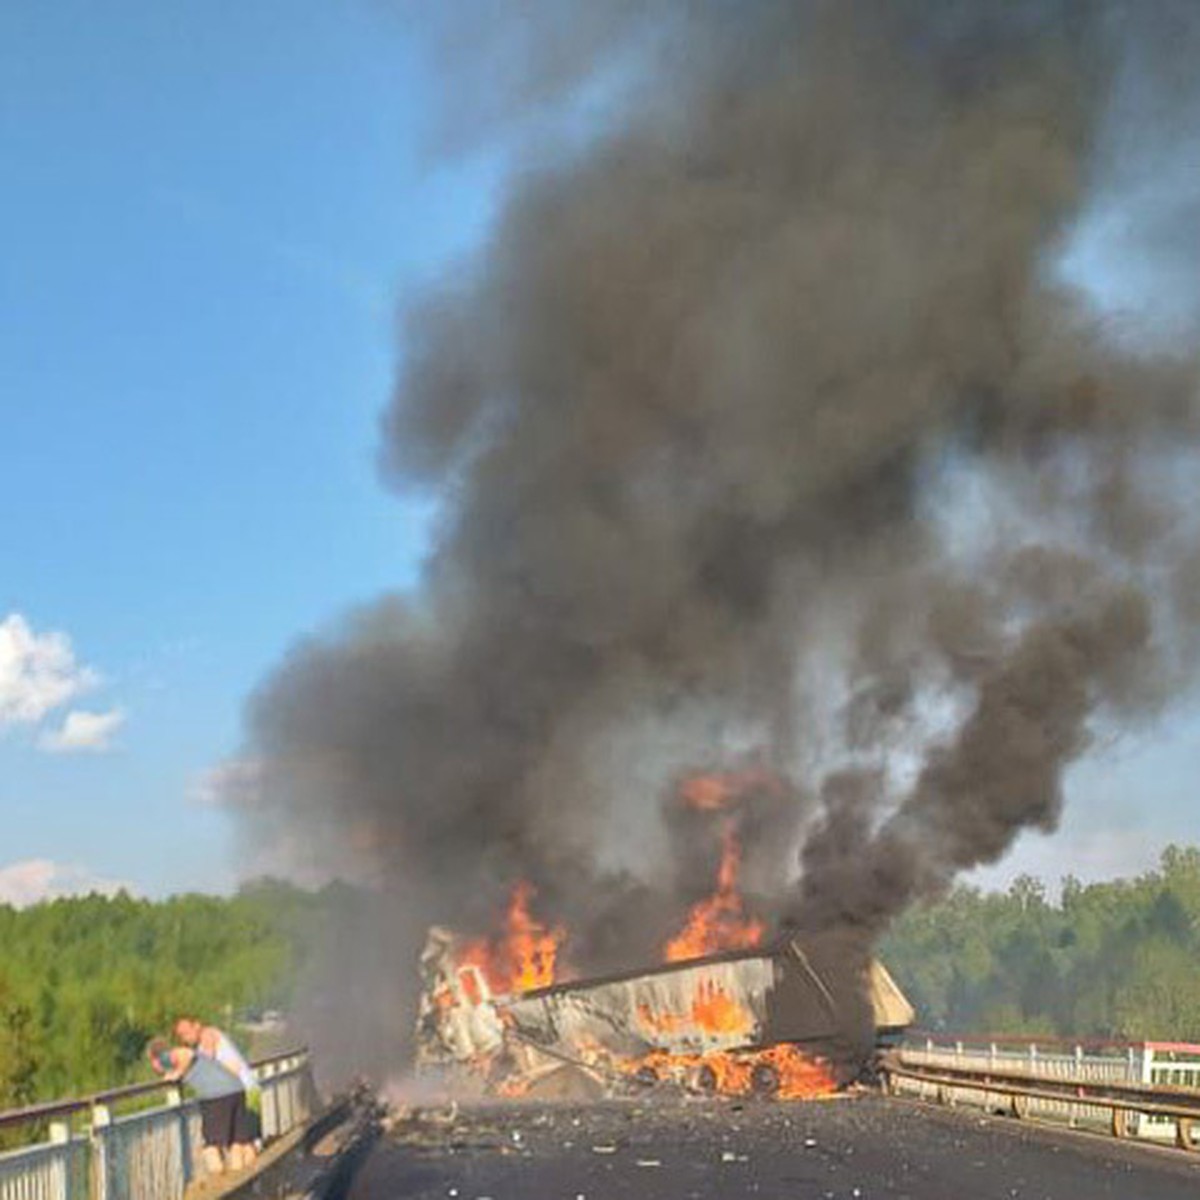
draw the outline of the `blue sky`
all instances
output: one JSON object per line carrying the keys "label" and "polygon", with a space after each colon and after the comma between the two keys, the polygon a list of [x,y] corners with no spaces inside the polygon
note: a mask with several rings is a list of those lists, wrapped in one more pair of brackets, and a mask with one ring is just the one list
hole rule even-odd
{"label": "blue sky", "polygon": [[[425,151],[437,85],[393,9],[370,0],[247,0],[237,3],[163,4],[153,0],[12,0],[0,6],[0,237],[0,446],[0,620],[18,613],[35,640],[57,630],[70,638],[69,700],[35,719],[0,719],[0,880],[37,890],[100,879],[126,881],[145,893],[232,886],[231,827],[223,814],[193,797],[203,773],[238,748],[243,700],[298,635],[332,620],[347,606],[413,580],[426,542],[424,514],[383,491],[374,470],[375,424],[394,375],[396,302],[465,253],[486,230],[503,172],[498,151],[439,161]],[[1194,836],[1199,727],[1189,716],[1076,772],[1066,834],[1027,842],[993,881],[1025,867],[1101,874],[1151,862],[1166,839]],[[1076,257],[1113,294],[1113,269],[1094,230]],[[70,710],[112,721],[105,730],[62,727]]]}
{"label": "blue sky", "polygon": [[225,818],[185,799],[193,780],[237,745],[242,699],[293,638],[355,601],[411,581],[422,549],[422,516],[383,491],[374,473],[375,423],[394,374],[396,298],[468,248],[486,222],[495,193],[495,159],[433,162],[426,151],[431,84],[401,27],[381,5],[323,0],[259,0],[239,5],[19,0],[0,6],[0,156],[4,172],[0,301],[0,387],[4,456],[0,485],[0,616],[20,612],[35,632],[65,631],[78,657],[104,678],[79,701],[94,712],[120,707],[127,716],[108,754],[45,754],[30,726],[0,730],[0,864],[37,857],[72,863],[151,891],[228,882]]}

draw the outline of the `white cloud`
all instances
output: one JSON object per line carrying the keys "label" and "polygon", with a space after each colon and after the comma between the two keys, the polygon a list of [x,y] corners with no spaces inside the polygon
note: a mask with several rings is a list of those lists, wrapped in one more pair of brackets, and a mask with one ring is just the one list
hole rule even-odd
{"label": "white cloud", "polygon": [[125,713],[120,709],[114,709],[104,712],[94,712],[86,710],[73,710],[68,713],[59,729],[44,731],[38,740],[39,747],[52,753],[101,752],[110,750],[112,737],[125,721]]}
{"label": "white cloud", "polygon": [[49,713],[95,685],[98,679],[95,673],[77,662],[69,637],[61,632],[35,633],[21,613],[12,613],[0,621],[0,726],[38,723]]}
{"label": "white cloud", "polygon": [[128,884],[98,876],[81,867],[57,863],[48,859],[28,859],[0,867],[0,903],[23,907],[59,897],[97,893],[110,896],[122,890],[133,892]]}

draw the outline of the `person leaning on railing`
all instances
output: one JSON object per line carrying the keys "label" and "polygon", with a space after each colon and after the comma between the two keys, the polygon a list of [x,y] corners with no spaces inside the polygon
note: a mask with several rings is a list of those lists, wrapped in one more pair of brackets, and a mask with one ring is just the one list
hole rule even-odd
{"label": "person leaning on railing", "polygon": [[179,1081],[195,1093],[199,1101],[204,1148],[203,1156],[206,1173],[213,1174],[240,1170],[251,1165],[255,1159],[254,1142],[257,1124],[247,1107],[245,1089],[239,1077],[217,1061],[186,1046],[171,1046],[165,1039],[156,1038],[146,1047],[152,1069],[166,1081]]}
{"label": "person leaning on railing", "polygon": [[214,1060],[238,1077],[246,1093],[246,1100],[251,1116],[248,1128],[252,1127],[253,1135],[250,1140],[252,1151],[261,1138],[262,1095],[256,1074],[248,1061],[230,1036],[218,1027],[205,1024],[192,1016],[181,1016],[175,1022],[174,1033],[177,1040],[197,1053]]}

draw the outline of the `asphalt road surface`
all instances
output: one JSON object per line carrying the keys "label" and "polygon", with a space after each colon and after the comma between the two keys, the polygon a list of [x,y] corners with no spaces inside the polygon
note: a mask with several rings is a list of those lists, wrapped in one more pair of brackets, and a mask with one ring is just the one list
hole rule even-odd
{"label": "asphalt road surface", "polygon": [[400,1122],[382,1138],[354,1181],[350,1200],[655,1200],[715,1200],[746,1195],[771,1200],[902,1200],[1199,1200],[1200,1155],[1118,1142],[1109,1138],[867,1095],[807,1103],[646,1098],[587,1106],[509,1105],[427,1113]]}

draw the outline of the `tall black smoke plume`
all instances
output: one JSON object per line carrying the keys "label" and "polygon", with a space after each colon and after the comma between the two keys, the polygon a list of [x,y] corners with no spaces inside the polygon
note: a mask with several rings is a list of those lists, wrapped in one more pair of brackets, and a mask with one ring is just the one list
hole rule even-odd
{"label": "tall black smoke plume", "polygon": [[[301,644],[252,702],[249,739],[264,768],[255,814],[325,865],[375,882],[387,917],[362,956],[404,965],[429,921],[478,928],[517,877],[534,882],[538,911],[571,927],[578,962],[637,964],[663,932],[646,919],[646,894],[685,886],[665,836],[657,792],[684,765],[756,748],[786,780],[791,812],[762,825],[794,849],[753,884],[785,896],[790,923],[843,938],[857,964],[893,916],[972,866],[997,859],[1022,829],[1055,827],[1064,772],[1104,724],[1145,721],[1191,680],[1200,540],[1187,495],[1198,434],[1192,347],[1134,352],[1054,277],[1054,260],[1101,179],[1121,96],[1171,88],[1171,63],[1198,25],[1189,5],[1017,0],[683,0],[659,5],[448,5],[447,92],[483,99],[538,139],[479,258],[406,309],[403,369],[383,426],[386,473],[400,488],[436,488],[444,508],[421,589],[368,606],[333,636]],[[1194,256],[1192,225],[1173,234]]]}

